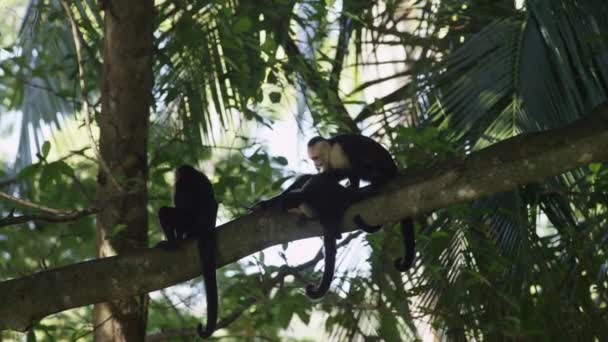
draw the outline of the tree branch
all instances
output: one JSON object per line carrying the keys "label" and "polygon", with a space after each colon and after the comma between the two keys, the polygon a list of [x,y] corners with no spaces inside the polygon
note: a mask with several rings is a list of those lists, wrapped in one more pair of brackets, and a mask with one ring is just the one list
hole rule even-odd
{"label": "tree branch", "polygon": [[4,192],[0,191],[0,198],[4,199],[10,202],[12,202],[20,206],[37,210],[50,215],[58,215],[65,214],[65,211],[52,208],[48,207],[22,199],[15,197]]}
{"label": "tree branch", "polygon": [[[312,268],[323,259],[323,248],[321,248],[314,257],[310,260],[297,266],[284,266],[280,268],[275,276],[266,279],[258,285],[265,296],[276,286],[283,283],[286,277],[290,275],[296,276],[303,272]],[[158,342],[167,340],[178,337],[196,337],[197,333],[195,328],[186,328],[182,329],[175,329],[165,330],[159,333],[146,336],[146,342]],[[245,299],[239,308],[224,316],[218,321],[216,330],[226,327],[236,320],[246,311],[261,299],[258,297],[252,296]],[[358,231],[349,235],[337,244],[337,250],[345,246],[355,238],[361,235],[362,231]]]}
{"label": "tree branch", "polygon": [[334,58],[333,59],[332,68],[329,79],[329,88],[337,91],[339,88],[340,79],[343,68],[344,59],[345,57],[353,27],[352,22],[352,18],[349,18],[347,14],[343,13],[342,14],[339,20],[339,35]]}
{"label": "tree branch", "polygon": [[[533,183],[591,163],[608,160],[608,103],[604,103],[582,119],[564,127],[550,131],[523,135],[509,139],[469,155],[463,159],[442,163],[418,173],[406,173],[382,189],[379,195],[354,205],[347,211],[344,222],[352,222],[354,215],[359,212],[369,224],[375,225],[464,202],[512,189],[520,185]],[[25,330],[34,321],[53,313],[85,305],[128,297],[164,288],[190,279],[200,274],[201,267],[196,244],[193,240],[178,251],[170,252],[154,249],[146,249],[127,255],[122,255],[84,262],[37,273],[0,283],[0,329]],[[294,215],[261,210],[236,219],[218,227],[218,244],[222,246],[217,255],[218,266],[226,265],[270,246],[301,239],[321,235],[321,228],[317,223],[308,222],[298,227]],[[342,231],[354,230],[350,225]]]}
{"label": "tree branch", "polygon": [[23,223],[31,221],[42,221],[59,223],[60,222],[67,222],[74,221],[97,212],[97,208],[89,208],[81,210],[62,210],[48,207],[32,202],[12,196],[4,192],[0,191],[0,198],[4,199],[17,205],[23,207],[37,210],[42,213],[28,214],[17,216],[14,215],[14,210],[9,213],[6,217],[0,219],[0,227]]}
{"label": "tree branch", "polygon": [[36,214],[27,214],[16,216],[12,212],[7,216],[1,219],[0,220],[0,227],[12,225],[20,224],[32,221],[40,221],[57,223],[66,222],[70,222],[75,221],[79,219],[96,213],[98,209],[92,208],[88,208],[86,209],[61,212],[53,214],[46,213]]}
{"label": "tree branch", "polygon": [[403,86],[399,88],[387,95],[381,98],[377,98],[371,103],[365,105],[357,115],[353,119],[355,123],[359,123],[373,115],[378,109],[383,107],[388,104],[399,101],[403,101],[406,100],[407,90],[412,85],[408,82]]}

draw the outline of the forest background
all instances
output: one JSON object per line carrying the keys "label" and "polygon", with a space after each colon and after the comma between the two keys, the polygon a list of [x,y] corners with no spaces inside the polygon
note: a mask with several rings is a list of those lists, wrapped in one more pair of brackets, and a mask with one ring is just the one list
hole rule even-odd
{"label": "forest background", "polygon": [[[10,0],[0,6],[0,152],[0,331],[2,340],[178,340],[190,338],[204,311],[199,262],[194,244],[170,255],[148,248],[162,239],[156,216],[158,208],[170,202],[173,168],[183,163],[194,164],[211,178],[220,206],[220,329],[213,337],[230,340],[514,340],[529,339],[608,340],[606,230],[608,131],[608,3],[602,0],[432,0],[339,1],[253,0],[181,1]],[[337,274],[330,293],[320,302],[309,302],[301,288],[318,277],[323,263],[319,240],[320,228],[315,222],[299,228],[292,216],[276,213],[247,213],[249,205],[278,193],[296,173],[313,171],[303,152],[307,138],[339,133],[363,133],[387,146],[404,172],[381,195],[354,206],[347,217],[358,211],[372,223],[389,223],[410,215],[416,215],[418,254],[414,268],[400,275],[391,265],[402,252],[397,228],[389,224],[378,234],[349,233],[340,244]]]}

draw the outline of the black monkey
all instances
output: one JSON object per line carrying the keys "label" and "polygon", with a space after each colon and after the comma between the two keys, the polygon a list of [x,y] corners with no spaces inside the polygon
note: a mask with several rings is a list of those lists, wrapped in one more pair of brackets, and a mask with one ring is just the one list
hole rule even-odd
{"label": "black monkey", "polygon": [[216,280],[216,241],[215,228],[218,205],[215,199],[212,184],[206,176],[189,165],[183,165],[177,168],[173,195],[174,207],[161,207],[158,212],[160,224],[167,241],[161,241],[157,246],[164,249],[174,250],[183,241],[187,239],[197,239],[206,293],[207,309],[207,323],[205,330],[200,322],[197,327],[198,335],[203,338],[210,337],[214,331],[217,323],[218,301],[218,292]]}
{"label": "black monkey", "polygon": [[[367,197],[368,195],[356,189],[342,187],[335,178],[327,174],[306,174],[298,176],[292,185],[279,195],[268,200],[262,201],[255,205],[252,210],[271,208],[300,214],[305,217],[319,219],[323,231],[325,262],[325,267],[321,282],[317,287],[311,284],[306,286],[306,295],[313,299],[321,298],[329,289],[335,269],[336,249],[336,240],[341,237],[339,229],[342,217],[347,208],[354,203]],[[358,214],[355,219],[358,228],[368,231],[375,231],[381,228],[367,225]]]}
{"label": "black monkey", "polygon": [[[383,184],[398,175],[397,166],[389,152],[381,145],[369,137],[353,134],[343,134],[327,139],[317,136],[308,141],[308,156],[314,163],[318,171],[331,176],[338,180],[348,178],[351,187],[358,188],[361,180],[369,181],[373,187]],[[402,272],[412,267],[415,255],[415,235],[413,219],[409,217],[401,220],[401,230],[406,257],[395,260],[395,267]]]}
{"label": "black monkey", "polygon": [[[304,185],[315,175],[307,174],[299,175],[292,184],[279,195],[267,200],[263,200],[253,205],[250,209],[252,211],[274,207],[284,211],[288,211],[294,213],[301,214],[309,218],[314,218],[306,212],[307,210],[305,207],[301,208],[286,208],[284,204],[284,196],[292,191],[299,192],[303,191]],[[328,186],[328,193],[330,193],[330,197],[335,197],[334,193],[338,193],[342,200],[348,203],[347,208],[352,204],[356,202],[364,199],[368,196],[366,192],[357,191],[352,189],[346,189],[340,185],[334,179],[334,182]],[[353,221],[358,228],[363,230],[368,233],[373,233],[378,231],[383,225],[374,226],[370,225],[363,221],[362,217],[357,213]],[[329,180],[324,180],[323,183],[329,183]],[[336,184],[340,186],[342,189],[336,188]],[[338,240],[342,235],[338,232]],[[312,199],[309,195],[307,199]]]}
{"label": "black monkey", "polygon": [[321,298],[329,289],[334,274],[336,257],[336,241],[340,236],[340,224],[345,211],[353,203],[361,199],[360,193],[352,189],[348,189],[340,185],[333,177],[323,173],[314,175],[303,175],[297,178],[294,184],[279,196],[267,201],[266,204],[276,204],[283,210],[293,212],[294,210],[309,218],[319,219],[320,223],[323,228],[325,266],[321,282],[315,287],[312,283],[306,286],[306,295],[313,299]]}

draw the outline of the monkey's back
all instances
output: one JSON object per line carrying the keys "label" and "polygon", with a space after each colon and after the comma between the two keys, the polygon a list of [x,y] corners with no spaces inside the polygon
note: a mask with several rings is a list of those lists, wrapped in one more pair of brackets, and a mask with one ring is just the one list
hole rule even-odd
{"label": "monkey's back", "polygon": [[215,222],[217,214],[218,204],[215,199],[212,185],[208,178],[202,173],[189,166],[183,166],[177,169],[176,179],[173,197],[174,197],[174,204],[187,218],[182,222],[188,222],[189,227],[182,227],[182,229],[191,233],[188,235],[198,235],[198,230],[202,229],[215,227]]}
{"label": "monkey's back", "polygon": [[340,144],[349,160],[354,174],[364,180],[368,181],[373,184],[381,184],[396,176],[398,172],[397,166],[388,150],[379,143],[368,137],[356,134],[344,134],[331,138],[336,142]]}

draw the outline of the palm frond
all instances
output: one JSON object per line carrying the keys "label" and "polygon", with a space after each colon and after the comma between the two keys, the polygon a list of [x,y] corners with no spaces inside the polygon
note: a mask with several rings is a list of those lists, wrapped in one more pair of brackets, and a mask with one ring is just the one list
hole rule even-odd
{"label": "palm frond", "polygon": [[[43,125],[54,124],[57,128],[61,128],[60,113],[71,113],[75,110],[73,100],[69,95],[77,86],[74,77],[75,72],[74,47],[68,23],[57,19],[57,15],[61,10],[59,4],[53,2],[46,6],[43,1],[32,0],[29,5],[22,24],[18,41],[16,45],[21,49],[14,59],[3,61],[5,63],[17,62],[15,66],[20,69],[19,76],[15,78],[14,86],[16,91],[21,92],[16,101],[10,104],[14,108],[20,108],[22,112],[22,119],[21,130],[16,167],[20,168],[31,163],[31,158],[35,148],[38,152],[43,142],[39,140]],[[34,145],[29,141],[32,136],[36,139]]]}

